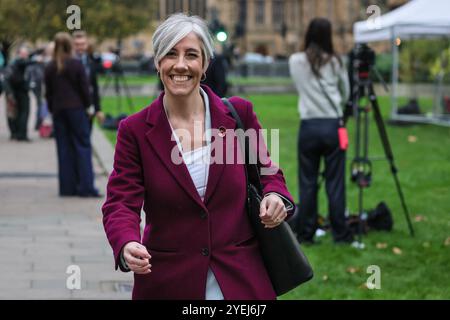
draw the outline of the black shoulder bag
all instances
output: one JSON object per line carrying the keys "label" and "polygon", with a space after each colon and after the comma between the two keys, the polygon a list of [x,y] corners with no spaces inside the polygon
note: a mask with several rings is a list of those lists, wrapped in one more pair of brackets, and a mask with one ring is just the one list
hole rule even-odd
{"label": "black shoulder bag", "polygon": [[[303,283],[309,280],[313,277],[313,271],[310,265],[289,225],[284,221],[278,226],[274,228],[264,228],[259,215],[263,189],[260,180],[257,164],[252,164],[248,162],[249,154],[249,150],[248,137],[244,138],[241,133],[237,135],[241,145],[241,150],[245,150],[245,169],[247,185],[247,212],[258,242],[261,255],[273,287],[278,297]],[[246,131],[240,118],[233,105],[224,97],[222,100],[231,112],[237,123],[237,128]]]}

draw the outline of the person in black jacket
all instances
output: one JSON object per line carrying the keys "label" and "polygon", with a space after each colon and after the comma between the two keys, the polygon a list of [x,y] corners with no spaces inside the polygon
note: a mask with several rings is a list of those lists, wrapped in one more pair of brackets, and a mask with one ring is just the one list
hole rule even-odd
{"label": "person in black jacket", "polygon": [[79,59],[82,63],[88,79],[89,89],[92,104],[93,108],[90,114],[90,126],[92,129],[92,122],[95,115],[100,124],[104,121],[105,117],[103,112],[101,110],[100,98],[97,73],[99,64],[96,61],[93,55],[89,51],[89,47],[88,40],[86,32],[82,31],[77,31],[73,33],[73,40],[75,52],[75,57]]}
{"label": "person in black jacket", "polygon": [[30,108],[30,102],[28,94],[29,87],[29,83],[26,78],[25,73],[26,68],[31,64],[29,57],[29,49],[25,46],[21,46],[18,50],[17,57],[8,68],[8,72],[7,81],[12,94],[12,98],[15,102],[15,113],[14,117],[8,117],[8,123],[11,133],[11,139],[21,141],[30,141],[27,132],[27,126]]}
{"label": "person in black jacket", "polygon": [[224,97],[227,95],[228,87],[227,79],[228,63],[226,58],[224,54],[220,53],[222,49],[219,44],[216,44],[216,55],[211,59],[210,63],[206,72],[206,78],[201,82],[206,85],[212,89],[214,93],[220,97]]}
{"label": "person in black jacket", "polygon": [[72,39],[68,33],[62,32],[56,34],[55,41],[54,58],[45,69],[46,98],[49,110],[53,116],[54,131],[57,145],[59,176],[59,196],[100,197],[94,186],[94,177],[92,163],[92,152],[90,138],[90,132],[88,116],[86,111],[90,104],[90,99],[89,87],[85,71],[81,62],[72,56]]}

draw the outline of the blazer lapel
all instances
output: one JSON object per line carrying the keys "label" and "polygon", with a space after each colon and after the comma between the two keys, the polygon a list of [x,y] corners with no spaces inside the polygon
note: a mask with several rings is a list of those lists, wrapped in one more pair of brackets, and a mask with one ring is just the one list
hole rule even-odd
{"label": "blazer lapel", "polygon": [[[213,194],[223,173],[226,163],[220,163],[214,162],[210,164],[207,185],[204,202],[202,201],[192,180],[186,166],[178,149],[176,142],[172,137],[172,132],[163,108],[163,92],[154,103],[150,106],[146,120],[152,127],[146,134],[147,140],[161,161],[186,193],[206,211],[206,205]],[[216,148],[226,153],[227,139],[234,139],[234,135],[226,135],[223,137],[218,136],[219,129],[234,130],[236,127],[236,122],[220,99],[207,87],[202,86],[208,95],[209,99],[211,119],[211,129],[218,129],[218,130],[212,130],[213,147],[215,141],[222,144],[222,148]],[[221,160],[225,161],[221,155],[213,154],[216,151],[212,147],[211,154],[211,158],[217,157]],[[179,164],[174,162],[171,157],[175,154]],[[234,152],[239,152],[235,145],[231,144]]]}
{"label": "blazer lapel", "polygon": [[[210,104],[211,124],[211,129],[219,129],[217,130],[212,130],[212,141],[211,158],[215,157],[223,161],[221,164],[214,162],[210,164],[208,180],[205,197],[205,203],[206,205],[214,192],[219,182],[226,164],[223,156],[217,154],[217,150],[225,154],[226,154],[227,139],[233,139],[234,135],[225,134],[225,137],[220,137],[218,133],[220,129],[231,130],[236,129],[236,123],[234,119],[230,114],[228,110],[219,97],[214,94],[208,87],[202,86],[208,95]],[[217,148],[216,152],[214,145],[218,143],[222,143],[221,149],[217,144]],[[235,146],[232,144],[235,153],[237,151]]]}
{"label": "blazer lapel", "polygon": [[[203,208],[206,209],[206,208],[199,195],[180,153],[175,140],[172,137],[172,132],[168,121],[164,111],[162,102],[163,92],[157,100],[153,103],[149,109],[147,117],[147,122],[153,126],[146,134],[146,137],[149,143],[161,161],[167,168],[170,173],[188,195]],[[176,161],[172,161],[172,157],[176,157]]]}

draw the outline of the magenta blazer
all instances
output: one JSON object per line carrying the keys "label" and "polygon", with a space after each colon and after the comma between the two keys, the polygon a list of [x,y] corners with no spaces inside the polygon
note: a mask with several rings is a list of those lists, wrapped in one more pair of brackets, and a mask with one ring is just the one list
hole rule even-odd
{"label": "magenta blazer", "polygon": [[[102,208],[104,228],[114,253],[116,271],[120,263],[120,252],[127,242],[136,241],[145,245],[151,256],[152,273],[145,275],[134,274],[133,299],[205,299],[205,292],[208,267],[213,270],[225,299],[276,299],[275,294],[259,253],[258,245],[246,214],[246,182],[243,164],[211,164],[204,202],[200,198],[184,163],[178,165],[171,162],[171,151],[177,144],[171,138],[171,129],[163,108],[163,92],[150,106],[122,121],[119,127],[114,159],[114,167],[107,186],[107,198]],[[210,103],[211,128],[236,129],[236,123],[226,106],[208,87],[202,86],[208,95]],[[261,177],[265,193],[276,192],[294,202],[286,187],[282,171],[277,168],[276,174]],[[234,96],[231,100],[247,128],[261,129],[250,102]],[[142,240],[140,233],[140,215],[142,204],[146,215],[146,224]],[[227,135],[222,138],[217,134],[213,139],[221,139],[226,143]],[[234,148],[240,148],[236,142]]]}

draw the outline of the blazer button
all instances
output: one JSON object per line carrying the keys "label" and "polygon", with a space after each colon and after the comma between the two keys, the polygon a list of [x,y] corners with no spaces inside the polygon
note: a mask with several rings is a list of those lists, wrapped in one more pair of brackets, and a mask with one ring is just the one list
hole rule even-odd
{"label": "blazer button", "polygon": [[209,254],[209,249],[207,248],[202,248],[201,252],[203,256],[208,256]]}
{"label": "blazer button", "polygon": [[200,215],[200,218],[204,220],[205,219],[207,218],[207,213],[204,211],[202,211]]}

